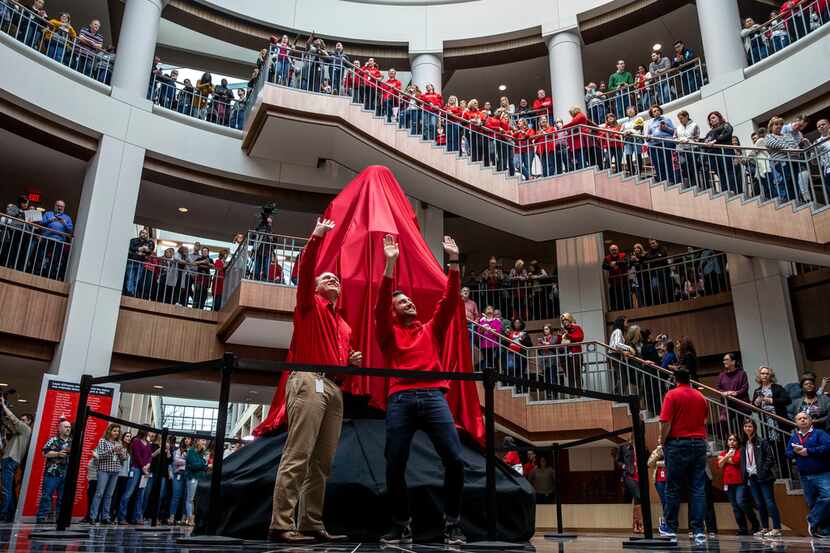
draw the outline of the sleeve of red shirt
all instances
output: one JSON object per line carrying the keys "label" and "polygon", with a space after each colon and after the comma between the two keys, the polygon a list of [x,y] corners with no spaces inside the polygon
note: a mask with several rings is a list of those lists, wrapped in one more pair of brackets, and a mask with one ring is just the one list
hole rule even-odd
{"label": "sleeve of red shirt", "polygon": [[670,423],[673,417],[674,413],[674,407],[673,402],[671,396],[671,390],[666,395],[664,399],[660,415],[660,421],[664,423]]}
{"label": "sleeve of red shirt", "polygon": [[439,337],[446,334],[457,310],[460,299],[460,271],[456,268],[451,268],[448,273],[447,286],[443,296],[436,307],[436,310],[432,320],[434,333],[435,331]]}
{"label": "sleeve of red shirt", "polygon": [[297,307],[302,310],[308,308],[313,305],[315,290],[315,271],[317,255],[322,241],[320,237],[312,235],[305,247],[300,257],[298,273]]}
{"label": "sleeve of red shirt", "polygon": [[573,325],[572,330],[569,330],[567,335],[569,340],[572,342],[582,342],[584,339],[584,332],[582,328],[577,325]]}
{"label": "sleeve of red shirt", "polygon": [[391,278],[384,276],[378,294],[375,310],[375,325],[379,343],[381,350],[385,352],[393,336],[393,326],[391,306],[391,295],[393,291],[393,281]]}

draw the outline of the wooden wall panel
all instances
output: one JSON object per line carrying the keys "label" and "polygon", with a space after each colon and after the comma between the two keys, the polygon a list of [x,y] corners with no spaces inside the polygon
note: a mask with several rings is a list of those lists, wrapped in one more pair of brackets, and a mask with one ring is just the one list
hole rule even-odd
{"label": "wooden wall panel", "polygon": [[798,338],[802,341],[830,336],[830,286],[830,269],[794,276],[790,281],[791,300]]}
{"label": "wooden wall panel", "polygon": [[9,270],[0,267],[0,328],[0,332],[58,343],[61,339],[67,302],[68,284]]}

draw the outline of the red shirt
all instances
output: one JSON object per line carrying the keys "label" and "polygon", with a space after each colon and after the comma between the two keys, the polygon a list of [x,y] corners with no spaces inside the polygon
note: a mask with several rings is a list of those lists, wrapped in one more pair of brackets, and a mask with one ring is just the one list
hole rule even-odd
{"label": "red shirt", "polygon": [[484,134],[489,137],[493,138],[497,134],[501,132],[502,128],[500,119],[494,116],[487,116],[484,122],[485,131]]}
{"label": "red shirt", "polygon": [[[744,483],[740,466],[741,449],[737,449],[733,455],[732,460],[737,464],[731,464],[728,462],[723,465],[723,485],[739,485]],[[720,453],[720,457],[726,456],[727,450]]]}
{"label": "red shirt", "polygon": [[513,466],[521,464],[519,455],[517,451],[508,451],[505,455],[503,459],[504,462],[512,467]]}
{"label": "red shirt", "polygon": [[[568,133],[568,142],[570,150],[577,150],[582,148],[587,145],[589,132],[587,128],[578,128]],[[578,125],[588,125],[588,120],[586,115],[580,112],[575,115],[569,122],[563,125],[563,129],[575,127]]]}
{"label": "red shirt", "polygon": [[556,149],[555,134],[557,130],[554,126],[549,126],[535,134],[533,141],[537,144],[536,149],[537,154],[541,155],[545,152],[555,152]]}
{"label": "red shirt", "polygon": [[225,266],[225,262],[220,259],[218,259],[214,262],[215,272],[213,291],[213,295],[221,297],[223,290],[224,280]]}
{"label": "red shirt", "polygon": [[459,123],[458,119],[463,119],[463,110],[458,106],[453,106],[448,105],[444,106],[444,111],[445,111],[453,117],[447,117],[448,121],[450,122]]}
{"label": "red shirt", "polygon": [[[447,287],[432,316],[427,322],[415,321],[406,327],[399,324],[394,316],[391,308],[393,287],[393,279],[384,277],[378,296],[375,312],[375,322],[380,347],[392,369],[421,370],[439,372],[443,370],[441,363],[442,345],[459,304],[460,272],[456,269],[451,269],[448,274]],[[413,389],[439,389],[448,390],[450,386],[449,381],[445,380],[418,381],[414,379],[390,378],[389,396],[402,391]]]}
{"label": "red shirt", "polygon": [[463,113],[463,119],[470,121],[470,126],[474,128],[478,125],[472,121],[473,119],[477,119],[481,120],[484,115],[480,111],[472,110],[468,110]]}
{"label": "red shirt", "polygon": [[400,91],[402,86],[401,82],[397,79],[387,79],[383,84],[383,100],[387,100],[391,96],[394,94],[396,102],[399,100],[400,96],[395,90]]}
{"label": "red shirt", "polygon": [[708,408],[704,396],[697,390],[692,388],[687,384],[679,383],[676,388],[672,389],[665,395],[660,418],[661,422],[671,424],[668,438],[705,438],[706,432],[705,424],[708,414]]}
{"label": "red shirt", "polygon": [[541,99],[537,98],[533,101],[532,106],[533,111],[544,111],[548,115],[553,114],[553,101],[551,97],[547,96]]}
{"label": "red shirt", "polygon": [[282,282],[282,278],[283,272],[282,268],[280,264],[276,262],[272,262],[269,267],[268,278],[270,282]]}
{"label": "red shirt", "polygon": [[294,313],[294,330],[291,343],[292,361],[296,363],[343,366],[347,366],[351,347],[351,328],[341,316],[335,305],[316,293],[315,270],[317,258],[322,239],[316,236],[312,236],[305,247],[299,262],[297,296],[297,302]]}
{"label": "red shirt", "polygon": [[[569,342],[573,344],[581,342],[584,340],[584,331],[578,324],[571,324],[565,327],[566,333],[564,336]],[[571,353],[581,353],[581,346],[577,345],[574,345],[567,348]],[[561,337],[560,342],[561,344]]]}
{"label": "red shirt", "polygon": [[370,68],[364,67],[364,73],[365,71],[364,80],[365,84],[369,86],[377,86],[377,83],[382,80],[382,73],[377,66],[373,66]]}
{"label": "red shirt", "polygon": [[600,133],[602,141],[602,147],[607,148],[623,148],[622,134],[618,134],[623,130],[619,123],[615,126],[602,125],[605,130],[607,131]]}
{"label": "red shirt", "polygon": [[424,108],[428,111],[435,112],[443,106],[443,99],[442,95],[436,92],[426,93],[421,94],[419,99],[424,102]]}
{"label": "red shirt", "polygon": [[514,149],[515,153],[522,153],[529,152],[531,148],[530,143],[536,132],[531,128],[527,129],[518,129],[511,134],[516,145]]}

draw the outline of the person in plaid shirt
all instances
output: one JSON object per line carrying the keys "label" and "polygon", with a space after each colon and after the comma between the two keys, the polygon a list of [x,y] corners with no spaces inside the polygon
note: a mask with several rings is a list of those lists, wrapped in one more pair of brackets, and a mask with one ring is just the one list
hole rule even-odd
{"label": "person in plaid shirt", "polygon": [[128,455],[121,441],[121,427],[117,424],[110,424],[92,454],[97,461],[98,473],[98,480],[94,497],[91,504],[90,515],[91,522],[98,523],[98,517],[102,501],[103,505],[101,523],[110,524],[110,516],[112,499],[122,464]]}
{"label": "person in plaid shirt", "polygon": [[60,511],[61,500],[71,445],[70,439],[72,428],[71,423],[67,420],[61,420],[58,435],[52,437],[47,441],[42,450],[45,457],[45,464],[43,484],[39,506],[36,518],[38,524],[45,522],[50,510],[53,495],[57,495],[55,510],[56,513]]}

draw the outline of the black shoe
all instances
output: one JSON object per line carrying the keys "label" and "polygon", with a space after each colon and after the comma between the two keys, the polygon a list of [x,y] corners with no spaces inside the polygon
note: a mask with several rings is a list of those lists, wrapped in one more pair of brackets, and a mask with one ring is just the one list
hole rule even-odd
{"label": "black shoe", "polygon": [[379,539],[382,544],[409,544],[413,543],[413,537],[410,525],[408,523],[404,525],[397,524],[386,534]]}
{"label": "black shoe", "polygon": [[466,537],[463,533],[458,523],[446,523],[444,533],[444,542],[448,545],[465,545],[467,541]]}

